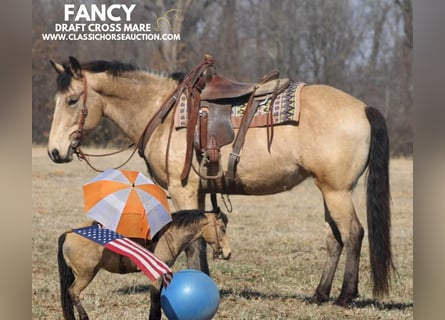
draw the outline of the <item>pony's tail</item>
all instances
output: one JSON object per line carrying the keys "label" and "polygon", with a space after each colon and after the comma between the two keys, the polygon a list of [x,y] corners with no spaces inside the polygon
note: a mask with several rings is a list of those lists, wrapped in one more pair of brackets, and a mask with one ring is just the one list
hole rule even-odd
{"label": "pony's tail", "polygon": [[64,319],[67,320],[75,320],[73,305],[73,302],[69,294],[68,288],[71,286],[75,279],[74,275],[71,268],[67,265],[63,255],[63,245],[65,241],[67,232],[65,232],[59,237],[58,242],[58,264],[60,285],[61,301]]}
{"label": "pony's tail", "polygon": [[390,274],[395,268],[392,257],[390,231],[391,227],[390,204],[389,165],[389,141],[388,132],[385,120],[381,113],[376,109],[372,107],[366,107],[365,111],[371,127],[371,140],[368,164],[367,183],[367,211],[368,233],[371,269],[373,284],[373,294],[375,298],[383,297],[389,293],[391,279]]}

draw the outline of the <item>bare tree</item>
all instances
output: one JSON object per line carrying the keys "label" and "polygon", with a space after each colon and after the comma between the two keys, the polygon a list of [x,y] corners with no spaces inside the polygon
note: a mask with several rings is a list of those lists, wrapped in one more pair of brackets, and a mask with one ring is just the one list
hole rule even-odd
{"label": "bare tree", "polygon": [[404,27],[405,37],[405,45],[409,48],[413,49],[413,14],[412,1],[410,0],[394,0],[397,6],[402,10],[403,14]]}
{"label": "bare tree", "polygon": [[[340,1],[318,0],[225,0],[221,1],[201,0],[133,0],[138,9],[132,14],[132,23],[137,24],[151,23],[153,32],[181,34],[181,41],[42,41],[41,33],[50,32],[56,22],[61,22],[63,3],[50,0],[34,0],[33,5],[33,39],[32,54],[33,76],[33,142],[44,143],[49,129],[53,104],[52,97],[55,90],[55,75],[48,62],[49,59],[64,60],[71,54],[83,61],[101,59],[114,59],[133,63],[160,71],[189,71],[207,52],[215,57],[219,72],[238,81],[253,82],[272,69],[277,69],[284,76],[310,83],[324,83],[338,87],[381,109],[387,117],[394,153],[409,154],[412,150],[412,11],[412,0],[344,0]],[[95,135],[93,142],[105,141],[102,145],[121,140],[117,129],[106,123],[102,126],[103,132]],[[73,0],[77,5],[86,1]],[[115,3],[110,0],[104,0],[107,4]]]}
{"label": "bare tree", "polygon": [[357,45],[358,34],[359,30],[354,29],[354,26],[348,18],[351,12],[351,6],[349,1],[326,1],[319,0],[315,1],[306,1],[303,8],[306,14],[306,27],[303,33],[303,41],[305,42],[303,48],[309,70],[312,71],[312,81],[320,83],[327,83],[343,87],[347,77],[346,77],[348,64]]}
{"label": "bare tree", "polygon": [[[153,29],[163,34],[180,34],[183,27],[184,18],[187,14],[193,0],[179,0],[171,1],[157,0],[157,1],[144,2],[144,6],[156,19],[156,24]],[[157,46],[158,50],[158,65],[166,70],[172,71],[177,69],[179,65],[177,65],[179,53],[182,50],[183,42],[179,41],[160,41]]]}
{"label": "bare tree", "polygon": [[382,34],[384,30],[384,27],[389,10],[390,4],[387,2],[381,0],[372,1],[374,8],[373,12],[375,12],[375,17],[373,23],[373,32],[371,52],[369,57],[368,64],[368,72],[372,74],[376,72],[377,60],[379,54],[380,45],[382,41]]}

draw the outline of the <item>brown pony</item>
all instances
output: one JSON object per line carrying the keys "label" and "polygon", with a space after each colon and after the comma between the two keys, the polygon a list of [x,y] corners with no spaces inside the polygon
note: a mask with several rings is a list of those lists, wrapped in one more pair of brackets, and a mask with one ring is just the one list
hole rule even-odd
{"label": "brown pony", "polygon": [[[73,306],[74,304],[81,320],[87,320],[88,316],[80,301],[79,295],[92,281],[100,269],[113,273],[124,274],[141,271],[128,257],[117,254],[90,240],[72,232],[65,232],[59,237],[58,262],[60,279],[61,299],[64,318],[68,320],[75,320]],[[169,266],[173,265],[178,256],[188,244],[200,238],[207,242],[213,249],[215,257],[229,259],[231,254],[229,242],[226,235],[227,217],[224,213],[213,214],[206,214],[198,210],[184,210],[173,214],[172,222],[159,233],[158,240],[147,242],[141,239],[132,239],[144,246]],[[149,319],[161,319],[160,292],[161,281],[157,281],[150,286],[151,305]],[[89,222],[82,226],[90,225],[96,222]]]}
{"label": "brown pony", "polygon": [[[324,217],[329,227],[327,237],[327,259],[320,281],[311,301],[318,303],[328,301],[335,272],[342,249],[346,250],[346,264],[341,292],[336,301],[338,305],[345,306],[358,296],[358,283],[359,263],[364,230],[357,217],[352,198],[352,192],[358,180],[367,168],[367,209],[370,258],[374,296],[379,297],[389,293],[390,273],[393,268],[390,235],[389,144],[386,122],[378,110],[339,90],[326,85],[306,85],[301,90],[299,124],[291,123],[275,126],[272,144],[267,148],[268,128],[249,128],[237,166],[235,186],[227,191],[221,181],[207,182],[191,169],[185,182],[181,178],[186,151],[186,130],[170,130],[174,112],[168,113],[154,131],[144,147],[143,156],[155,181],[168,190],[177,209],[204,208],[205,193],[220,193],[254,195],[274,194],[292,188],[310,176],[322,193],[325,208]],[[114,61],[95,61],[81,65],[76,59],[71,57],[69,62],[64,64],[52,63],[58,74],[57,80],[58,90],[55,96],[55,110],[48,143],[48,155],[54,162],[63,163],[72,161],[74,151],[81,141],[82,135],[94,129],[103,116],[115,122],[132,141],[138,142],[146,126],[178,84],[173,78],[145,71],[130,65]],[[189,266],[209,272],[204,249],[195,243],[186,250]],[[231,144],[221,148],[221,161],[223,173],[227,171]],[[192,160],[193,168],[200,166],[195,154]],[[86,117],[80,115],[85,108],[89,111]]]}

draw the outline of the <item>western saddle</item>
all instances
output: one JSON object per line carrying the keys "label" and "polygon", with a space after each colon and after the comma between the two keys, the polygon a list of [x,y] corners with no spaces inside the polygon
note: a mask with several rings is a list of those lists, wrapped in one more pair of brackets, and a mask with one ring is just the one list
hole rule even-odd
{"label": "western saddle", "polygon": [[[205,55],[204,59],[181,81],[175,91],[158,111],[145,128],[138,145],[140,155],[143,157],[144,148],[153,131],[165,118],[172,108],[176,107],[181,95],[185,94],[187,101],[188,123],[186,128],[187,144],[185,161],[181,176],[183,182],[189,174],[194,148],[197,152],[200,163],[198,173],[202,179],[215,180],[224,177],[224,181],[227,186],[233,185],[236,178],[236,166],[240,158],[240,152],[244,143],[244,138],[260,102],[266,96],[271,96],[271,107],[276,96],[285,90],[290,84],[290,79],[279,79],[279,71],[273,71],[267,74],[257,83],[243,83],[230,80],[223,77],[216,72],[214,65],[214,58],[209,55]],[[245,112],[240,124],[236,137],[231,119],[231,106],[246,104]],[[223,146],[233,143],[230,155],[227,173],[222,171],[220,150]],[[268,146],[269,150],[273,135],[273,119],[271,109],[268,118]]]}

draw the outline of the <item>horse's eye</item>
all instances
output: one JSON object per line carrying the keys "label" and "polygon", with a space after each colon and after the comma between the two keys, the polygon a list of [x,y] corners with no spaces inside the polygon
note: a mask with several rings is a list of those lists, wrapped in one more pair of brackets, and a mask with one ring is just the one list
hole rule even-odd
{"label": "horse's eye", "polygon": [[226,231],[226,227],[220,227],[220,229],[224,234]]}
{"label": "horse's eye", "polygon": [[67,104],[70,106],[75,106],[78,101],[80,97],[80,95],[72,95],[67,98]]}

